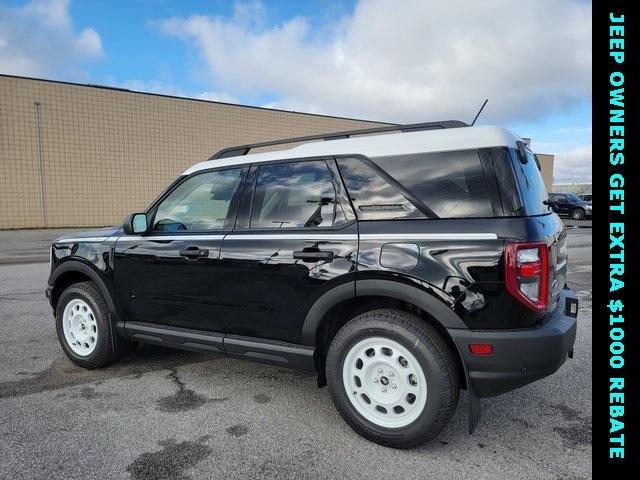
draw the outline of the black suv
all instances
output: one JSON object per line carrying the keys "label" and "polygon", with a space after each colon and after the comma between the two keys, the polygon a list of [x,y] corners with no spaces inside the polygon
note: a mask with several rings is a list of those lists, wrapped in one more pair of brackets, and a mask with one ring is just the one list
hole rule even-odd
{"label": "black suv", "polygon": [[577,195],[572,193],[548,193],[548,203],[552,210],[560,215],[569,215],[575,220],[581,220],[592,216],[592,204],[584,200]]}
{"label": "black suv", "polygon": [[463,388],[469,397],[469,428],[472,432],[480,416],[479,398],[498,395],[552,374],[572,355],[576,331],[577,302],[565,283],[567,268],[566,232],[558,216],[549,210],[546,193],[535,158],[518,137],[497,127],[469,127],[460,122],[380,128],[315,137],[291,139],[287,142],[309,141],[289,150],[247,154],[252,149],[286,142],[270,142],[226,149],[183,173],[145,212],[127,216],[123,226],[68,235],[53,242],[47,294],[54,310],[59,341],[68,357],[78,365],[94,369],[111,363],[129,342],[146,342],[275,364],[317,372],[319,386],[327,386],[337,409],[354,431],[380,444],[407,448],[433,439],[450,420]]}

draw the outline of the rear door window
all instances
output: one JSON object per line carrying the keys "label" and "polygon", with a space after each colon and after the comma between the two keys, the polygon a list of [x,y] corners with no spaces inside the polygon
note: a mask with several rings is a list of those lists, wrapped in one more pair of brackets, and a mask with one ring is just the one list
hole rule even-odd
{"label": "rear door window", "polygon": [[489,190],[478,151],[473,150],[442,152],[380,157],[371,159],[414,195],[440,218],[491,217],[494,213]]}
{"label": "rear door window", "polygon": [[336,214],[336,194],[331,174],[325,160],[318,160],[265,165],[259,167],[257,180],[251,212],[250,228],[259,229],[274,229],[332,227]]}

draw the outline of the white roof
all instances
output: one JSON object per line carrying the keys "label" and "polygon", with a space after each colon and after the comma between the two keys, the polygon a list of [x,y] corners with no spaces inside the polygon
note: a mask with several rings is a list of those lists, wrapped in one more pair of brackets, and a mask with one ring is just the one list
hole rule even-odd
{"label": "white roof", "polygon": [[211,168],[286,159],[325,156],[361,154],[371,158],[383,156],[483,148],[491,147],[512,146],[521,138],[509,131],[499,127],[489,126],[479,126],[444,129],[369,135],[337,140],[315,141],[299,145],[290,149],[210,160],[196,164],[185,171],[184,175]]}

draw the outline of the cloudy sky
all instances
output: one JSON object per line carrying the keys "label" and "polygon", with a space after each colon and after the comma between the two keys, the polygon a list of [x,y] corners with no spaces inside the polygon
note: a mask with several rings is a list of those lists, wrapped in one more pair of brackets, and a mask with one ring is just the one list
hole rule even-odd
{"label": "cloudy sky", "polygon": [[0,0],[0,73],[118,86],[136,90],[295,110],[395,122],[412,122],[445,119],[472,120],[485,97],[490,100],[478,124],[500,124],[533,139],[534,151],[557,154],[555,180],[591,180],[591,2],[583,0],[454,0],[266,1],[240,1],[96,0],[92,1],[46,0],[18,1]]}

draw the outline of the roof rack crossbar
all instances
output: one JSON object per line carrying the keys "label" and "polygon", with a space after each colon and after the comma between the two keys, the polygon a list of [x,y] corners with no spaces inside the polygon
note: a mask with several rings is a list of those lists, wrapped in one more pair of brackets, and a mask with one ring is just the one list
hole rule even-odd
{"label": "roof rack crossbar", "polygon": [[319,140],[328,141],[332,140],[349,138],[356,135],[369,135],[379,133],[392,132],[396,131],[403,132],[408,132],[426,130],[468,127],[468,124],[457,120],[449,120],[445,121],[416,123],[410,124],[401,124],[352,130],[290,138],[277,140],[266,141],[224,148],[212,156],[208,160],[247,155],[252,149],[257,148]]}

